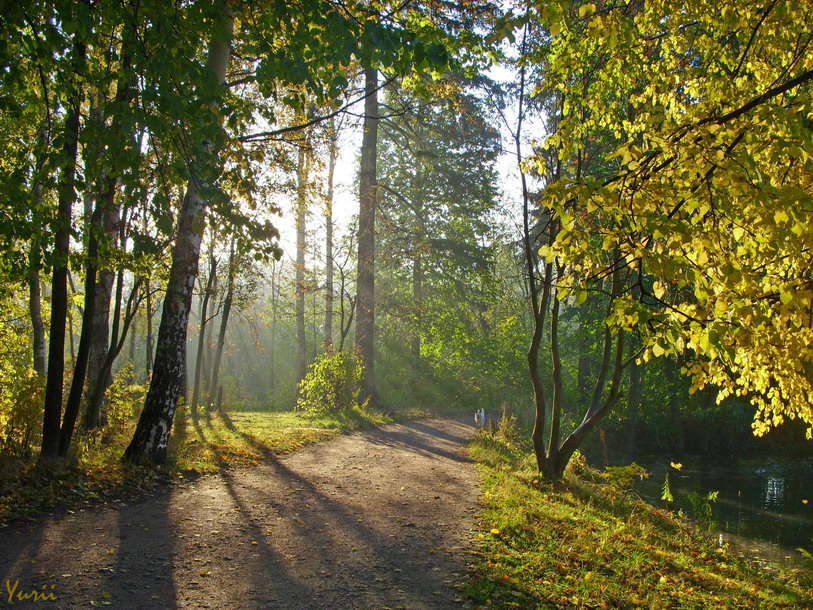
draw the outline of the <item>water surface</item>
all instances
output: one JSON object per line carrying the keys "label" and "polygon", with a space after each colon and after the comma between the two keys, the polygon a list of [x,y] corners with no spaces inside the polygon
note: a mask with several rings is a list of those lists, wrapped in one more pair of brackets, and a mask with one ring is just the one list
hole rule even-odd
{"label": "water surface", "polygon": [[693,508],[688,496],[692,492],[704,496],[709,492],[719,491],[716,502],[711,503],[715,530],[720,544],[728,544],[746,554],[756,558],[764,557],[788,566],[798,565],[802,556],[795,550],[800,546],[813,552],[813,458],[792,459],[740,458],[722,460],[716,457],[699,458],[689,457],[674,461],[683,463],[679,471],[671,467],[669,459],[655,458],[635,460],[650,471],[650,477],[636,485],[641,496],[650,503],[663,507],[666,503],[661,500],[661,491],[667,472],[675,502],[670,504],[670,508],[683,510],[687,516],[693,517]]}

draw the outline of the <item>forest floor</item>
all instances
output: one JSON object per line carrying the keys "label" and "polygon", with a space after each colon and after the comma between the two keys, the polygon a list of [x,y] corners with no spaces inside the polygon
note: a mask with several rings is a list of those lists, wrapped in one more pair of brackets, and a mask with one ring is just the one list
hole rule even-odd
{"label": "forest floor", "polygon": [[[389,425],[327,440],[282,457],[266,454],[259,465],[227,470],[191,482],[160,489],[141,500],[119,500],[110,505],[50,515],[0,530],[0,575],[5,589],[0,595],[7,606],[74,608],[105,606],[116,608],[448,608],[463,605],[460,587],[465,579],[467,552],[471,549],[479,495],[477,472],[463,451],[474,430],[462,417],[439,417]],[[56,601],[18,601],[33,590]]]}

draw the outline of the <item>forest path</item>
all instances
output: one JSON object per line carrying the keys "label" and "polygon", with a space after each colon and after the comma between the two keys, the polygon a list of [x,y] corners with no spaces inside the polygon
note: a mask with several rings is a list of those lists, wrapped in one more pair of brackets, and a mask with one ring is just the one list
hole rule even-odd
{"label": "forest path", "polygon": [[[472,542],[478,492],[477,472],[462,450],[474,430],[463,418],[445,417],[395,424],[322,442],[284,457],[271,457],[251,469],[232,470],[158,493],[150,498],[112,508],[103,507],[43,519],[34,526],[16,526],[0,531],[0,572],[5,590],[0,592],[4,603],[15,607],[87,608],[104,605],[116,608],[453,608],[462,605],[454,586],[464,579],[466,551]],[[43,591],[55,595],[58,601],[8,602],[9,590],[18,579],[17,592]]]}

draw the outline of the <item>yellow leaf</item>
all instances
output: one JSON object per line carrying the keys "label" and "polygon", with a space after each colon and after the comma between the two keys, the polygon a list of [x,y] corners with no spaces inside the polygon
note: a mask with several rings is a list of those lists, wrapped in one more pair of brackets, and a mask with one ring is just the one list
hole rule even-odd
{"label": "yellow leaf", "polygon": [[675,469],[679,471],[681,470],[683,465],[680,463],[670,462],[670,466]]}
{"label": "yellow leaf", "polygon": [[579,17],[583,17],[591,15],[596,12],[596,5],[592,3],[588,3],[583,5],[579,7]]}
{"label": "yellow leaf", "polygon": [[496,528],[492,528],[494,529],[491,529],[491,534],[495,535],[499,535],[500,534],[500,530]]}

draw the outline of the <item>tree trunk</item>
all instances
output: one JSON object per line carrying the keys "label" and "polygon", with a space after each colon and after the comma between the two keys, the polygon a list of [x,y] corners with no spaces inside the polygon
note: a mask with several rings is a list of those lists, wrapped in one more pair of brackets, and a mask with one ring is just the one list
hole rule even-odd
{"label": "tree trunk", "polygon": [[362,388],[359,401],[370,399],[373,403],[378,402],[376,392],[374,361],[375,297],[375,216],[378,197],[376,171],[378,116],[377,69],[369,68],[364,70],[365,80],[365,94],[363,134],[360,155],[359,194],[358,258],[355,344],[363,365]]}
{"label": "tree trunk", "polygon": [[[186,194],[180,211],[177,235],[159,330],[152,376],[144,407],[132,440],[123,457],[131,461],[161,463],[166,460],[169,437],[177,404],[185,384],[187,326],[192,298],[192,291],[198,271],[199,254],[207,209],[207,200],[200,191],[206,187],[194,173],[187,186]],[[224,84],[229,56],[229,49],[234,22],[233,15],[224,1],[217,21],[209,48],[207,64],[217,83]],[[202,164],[214,165],[215,153],[208,142],[201,142],[200,150]]]}
{"label": "tree trunk", "polygon": [[[63,165],[58,187],[58,209],[56,222],[55,253],[52,278],[50,330],[47,376],[44,401],[43,428],[40,463],[58,457],[63,388],[65,333],[68,310],[67,280],[73,205],[76,199],[75,182],[82,96],[81,86],[77,84],[71,94],[65,122],[63,152]],[[86,46],[78,40],[78,34],[74,39],[73,50],[76,75],[83,74]]]}
{"label": "tree trunk", "polygon": [[[40,273],[42,265],[42,248],[36,237],[30,242],[28,279],[29,287],[29,310],[32,327],[32,338],[33,366],[35,371],[41,378],[45,378],[47,368],[45,329],[42,317],[41,304],[41,282]],[[42,210],[43,196],[43,186],[40,174],[43,169],[43,160],[48,142],[48,122],[39,129],[38,140],[39,147],[36,168],[36,178],[32,190],[32,207],[35,217],[35,233],[39,233],[41,224],[38,218],[38,210]]]}
{"label": "tree trunk", "polygon": [[333,279],[334,274],[333,247],[333,215],[334,179],[335,167],[338,155],[337,138],[335,119],[330,120],[330,137],[328,151],[329,155],[328,164],[328,176],[325,215],[326,225],[326,249],[325,262],[326,266],[325,279],[325,316],[324,339],[326,347],[332,345],[333,331],[333,304],[334,300]]}
{"label": "tree trunk", "polygon": [[[420,362],[422,328],[423,306],[423,279],[422,252],[425,235],[423,214],[421,209],[415,209],[415,231],[416,231],[412,270],[414,321],[413,335],[411,348],[412,356],[416,362]],[[416,205],[421,206],[420,201]]]}
{"label": "tree trunk", "polygon": [[580,398],[588,394],[589,390],[589,384],[592,373],[593,364],[591,356],[589,352],[589,346],[586,339],[582,339],[579,346],[580,352],[578,360],[577,383],[578,394]]}
{"label": "tree trunk", "polygon": [[146,278],[145,323],[146,332],[145,341],[145,381],[149,382],[152,372],[152,364],[154,347],[153,330],[153,315],[152,292],[149,278]]}
{"label": "tree trunk", "polygon": [[[110,303],[115,272],[107,268],[101,268],[95,284],[94,313],[91,323],[91,344],[88,359],[88,393],[90,397],[85,418],[85,424],[98,422],[106,391],[112,382],[112,376],[109,371],[104,377],[100,378],[101,371],[110,349],[109,338]],[[101,188],[96,206],[100,211],[99,232],[105,236],[109,245],[113,246],[117,245],[120,230],[124,239],[124,227],[120,225],[120,204],[115,200],[122,176],[108,175],[100,171],[99,181]],[[131,57],[126,51],[122,58],[121,69],[117,83],[116,104],[124,108],[131,102],[133,94],[131,83]],[[114,112],[109,133],[116,139],[130,137],[132,149],[139,150],[138,143],[133,134],[125,133],[120,115]],[[102,393],[96,401],[96,388],[102,388]],[[131,39],[122,43],[125,47],[133,43]],[[99,128],[104,130],[104,121],[99,120]],[[100,120],[103,113],[100,106]]]}
{"label": "tree trunk", "polygon": [[87,249],[87,256],[84,301],[84,306],[80,339],[71,386],[65,408],[65,412],[60,431],[59,448],[59,456],[65,458],[68,452],[79,410],[84,389],[89,354],[93,337],[93,328],[95,317],[96,281],[98,249],[98,240],[96,236],[102,229],[102,200],[92,214],[88,227],[89,237]]}
{"label": "tree trunk", "polygon": [[[212,339],[214,324],[207,324],[206,329],[203,353],[201,357],[202,372],[201,383],[201,396],[206,397],[207,404],[210,399],[216,392],[216,388],[211,387],[211,369],[213,340]],[[215,272],[211,289],[211,296],[208,303],[208,309],[206,313],[207,320],[213,321],[217,314],[217,298],[219,290],[218,283],[218,276]]]}
{"label": "tree trunk", "polygon": [[[98,303],[95,317],[99,324],[93,332],[104,332],[105,338],[103,343],[106,347],[104,354],[95,354],[92,346],[88,365],[92,375],[88,381],[89,399],[83,425],[86,430],[96,429],[106,423],[106,391],[112,383],[112,366],[105,365],[118,339],[123,293],[123,270],[119,269],[116,274],[108,270],[100,273],[100,279],[97,283],[97,299],[100,283],[107,281],[106,273],[117,276],[112,328],[108,329],[108,317],[101,322]],[[107,297],[106,314],[109,318],[109,305],[112,297]],[[95,344],[101,343],[94,333]],[[112,278],[109,289],[112,294]],[[106,287],[102,289],[107,291]]]}
{"label": "tree trunk", "polygon": [[308,176],[305,142],[300,140],[297,165],[297,177],[296,232],[295,302],[296,333],[297,345],[297,384],[303,380],[306,374],[307,364],[305,318],[305,281],[304,277],[305,267],[305,245],[306,233],[305,229],[307,176]]}
{"label": "tree trunk", "polygon": [[[554,468],[555,478],[561,478],[570,459],[575,451],[617,402],[620,397],[620,384],[624,366],[624,357],[625,333],[619,329],[615,334],[608,326],[604,332],[604,344],[603,355],[590,405],[582,421],[561,445]],[[607,311],[608,317],[612,310],[613,302],[621,293],[621,267],[620,254],[616,250],[612,267],[610,298]],[[604,391],[609,378],[609,389],[605,398]]]}
{"label": "tree trunk", "polygon": [[[29,309],[32,325],[32,331],[33,365],[34,369],[40,377],[44,378],[46,374],[46,350],[45,329],[41,309],[41,290],[40,279],[41,257],[41,248],[37,240],[32,240],[29,255]],[[39,197],[41,202],[42,185],[38,184],[35,189],[39,188]]]}
{"label": "tree trunk", "polygon": [[644,370],[644,366],[635,362],[634,356],[637,350],[635,345],[631,343],[631,347],[629,357],[633,358],[630,362],[628,399],[623,430],[623,435],[624,449],[625,453],[631,456],[636,452],[636,440],[639,411],[642,395],[642,390]]}
{"label": "tree trunk", "polygon": [[[91,324],[91,344],[88,359],[88,374],[87,385],[90,397],[84,421],[86,425],[98,425],[106,391],[113,381],[109,370],[104,378],[99,378],[110,348],[110,330],[109,326],[110,308],[115,272],[107,267],[99,270],[95,285],[94,312]],[[105,235],[108,242],[111,246],[117,245],[120,229],[120,208],[115,199],[119,181],[112,177],[107,179],[106,190],[103,197],[103,205],[99,230]],[[103,389],[98,401],[95,400],[96,390],[100,385]]]}
{"label": "tree trunk", "polygon": [[[131,380],[134,384],[136,377],[135,373],[136,369],[135,367],[136,363],[136,348],[137,326],[138,325],[134,324],[130,337],[128,359],[132,366],[132,371]],[[119,290],[117,284],[117,293]]]}
{"label": "tree trunk", "polygon": [[[104,425],[106,421],[106,411],[103,396],[109,385],[107,381],[111,376],[113,364],[124,345],[129,330],[137,312],[139,301],[138,295],[144,278],[138,278],[132,287],[124,315],[121,312],[123,292],[123,269],[117,272],[117,279],[116,298],[113,315],[110,347],[101,366],[91,398],[91,407],[87,413],[88,418],[97,417],[97,421],[88,421],[86,427],[90,429]],[[92,406],[98,404],[98,409]]]}
{"label": "tree trunk", "polygon": [[277,269],[277,263],[275,260],[272,264],[271,289],[272,307],[272,313],[270,335],[269,359],[270,363],[269,372],[269,390],[271,395],[275,400],[276,378],[275,372],[276,360],[276,355],[275,351],[276,343],[277,319],[277,310],[279,295],[279,278],[281,271],[281,262],[279,263],[280,269]]}
{"label": "tree trunk", "polygon": [[[562,363],[559,348],[559,323],[560,301],[555,292],[552,296],[552,302],[550,326],[550,347],[552,367],[552,378],[553,388],[551,404],[550,429],[547,457],[549,462],[557,463],[559,451],[563,395]],[[557,262],[556,267],[556,285],[562,279],[563,271],[561,267]],[[552,233],[558,233],[558,226],[551,229]]]}
{"label": "tree trunk", "polygon": [[[218,392],[218,395],[222,394],[222,388],[219,387],[219,373],[221,364],[221,360],[225,342],[225,336],[232,306],[233,301],[235,269],[236,265],[235,254],[235,242],[234,237],[232,237],[230,249],[229,263],[226,292],[224,299],[223,308],[221,313],[220,326],[212,371],[212,376],[211,389]],[[217,402],[210,399],[208,407],[210,411],[219,408],[219,398]]]}
{"label": "tree trunk", "polygon": [[203,357],[207,319],[208,304],[212,294],[213,283],[217,267],[217,262],[213,251],[210,255],[210,261],[209,272],[206,286],[203,292],[202,299],[199,310],[200,314],[197,351],[193,387],[193,391],[190,406],[190,411],[193,419],[197,420],[198,416],[197,410],[199,397],[201,373],[204,368]]}
{"label": "tree trunk", "polygon": [[672,449],[679,454],[685,453],[685,434],[683,417],[681,416],[680,405],[682,396],[678,388],[678,384],[679,364],[672,358],[664,359],[664,372],[667,383],[668,393],[668,398],[667,405],[670,428],[674,435],[674,441]]}

